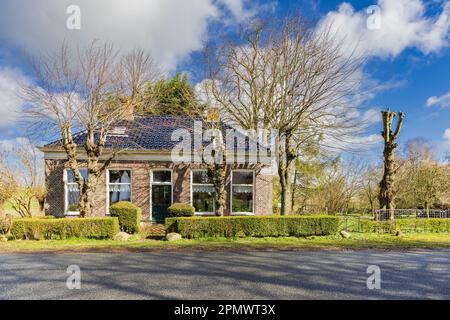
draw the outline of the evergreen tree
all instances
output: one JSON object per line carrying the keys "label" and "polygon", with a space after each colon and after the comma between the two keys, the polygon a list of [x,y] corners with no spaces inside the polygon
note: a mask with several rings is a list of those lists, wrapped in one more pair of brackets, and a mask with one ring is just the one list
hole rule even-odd
{"label": "evergreen tree", "polygon": [[162,79],[153,84],[154,83],[149,83],[144,94],[142,105],[138,110],[138,113],[150,115],[195,115],[198,111],[198,104],[193,86],[189,82],[186,74],[179,73],[170,79]]}

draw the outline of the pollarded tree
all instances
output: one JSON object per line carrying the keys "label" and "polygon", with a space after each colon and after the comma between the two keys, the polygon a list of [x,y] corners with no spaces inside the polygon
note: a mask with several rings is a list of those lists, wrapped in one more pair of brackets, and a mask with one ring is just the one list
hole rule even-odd
{"label": "pollarded tree", "polygon": [[352,56],[345,55],[340,43],[328,28],[313,29],[307,26],[298,18],[288,17],[272,23],[258,23],[243,31],[237,39],[226,39],[223,46],[209,51],[208,76],[210,80],[206,82],[206,94],[209,100],[219,105],[224,115],[224,120],[244,129],[251,130],[266,129],[276,131],[278,170],[281,187],[281,214],[288,214],[292,212],[293,181],[296,161],[302,150],[310,141],[324,136],[328,139],[332,137],[342,140],[347,133],[357,127],[350,117],[352,104],[348,103],[359,85],[357,74],[362,61]]}
{"label": "pollarded tree", "polygon": [[394,219],[395,199],[396,194],[395,183],[395,175],[398,169],[395,156],[395,151],[397,147],[397,140],[401,130],[404,119],[404,113],[400,111],[398,121],[395,129],[393,128],[394,120],[398,113],[392,111],[388,108],[387,110],[382,112],[383,129],[382,136],[384,140],[384,149],[383,153],[384,159],[384,166],[383,177],[380,183],[380,188],[378,197],[380,206],[381,209],[390,210],[390,219]]}
{"label": "pollarded tree", "polygon": [[[68,166],[73,170],[80,194],[78,209],[82,218],[93,214],[93,196],[100,177],[120,150],[106,150],[105,148],[109,132],[117,122],[133,114],[135,107],[141,103],[144,85],[155,76],[154,63],[150,56],[139,49],[119,57],[111,44],[100,44],[94,41],[84,49],[77,49],[73,55],[66,43],[62,45],[59,51],[32,59],[31,66],[35,79],[35,84],[22,83],[22,96],[26,103],[23,111],[28,117],[31,134],[43,136],[48,131],[60,137],[60,144],[67,157]],[[84,132],[86,139],[81,149],[74,140],[77,132]],[[87,166],[88,175],[86,182],[80,171],[80,156],[84,156],[83,165]]]}

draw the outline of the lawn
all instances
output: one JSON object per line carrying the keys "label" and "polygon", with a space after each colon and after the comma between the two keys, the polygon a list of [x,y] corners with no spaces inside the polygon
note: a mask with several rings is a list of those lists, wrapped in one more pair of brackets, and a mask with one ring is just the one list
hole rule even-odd
{"label": "lawn", "polygon": [[62,252],[91,251],[131,251],[170,250],[266,250],[270,249],[279,250],[324,249],[394,249],[398,250],[416,248],[450,248],[450,234],[407,234],[400,237],[386,234],[362,234],[354,233],[350,239],[343,239],[338,236],[312,237],[306,238],[239,238],[235,239],[217,238],[194,240],[183,239],[175,242],[147,239],[142,235],[133,236],[129,241],[125,242],[110,240],[98,240],[80,239],[45,241],[12,241],[0,243],[0,252],[47,252],[51,251]]}

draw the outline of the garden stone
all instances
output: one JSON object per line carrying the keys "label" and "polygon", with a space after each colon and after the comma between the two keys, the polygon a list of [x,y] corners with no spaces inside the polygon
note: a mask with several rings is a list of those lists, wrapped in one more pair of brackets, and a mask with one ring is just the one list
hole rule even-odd
{"label": "garden stone", "polygon": [[344,230],[343,229],[340,233],[342,237],[346,239],[350,238],[351,234],[348,232]]}
{"label": "garden stone", "polygon": [[166,239],[169,241],[174,241],[181,240],[182,238],[182,236],[180,234],[176,233],[169,233],[168,235],[167,233]]}
{"label": "garden stone", "polygon": [[117,234],[114,238],[114,240],[121,241],[128,241],[130,238],[132,236],[124,232],[121,232]]}

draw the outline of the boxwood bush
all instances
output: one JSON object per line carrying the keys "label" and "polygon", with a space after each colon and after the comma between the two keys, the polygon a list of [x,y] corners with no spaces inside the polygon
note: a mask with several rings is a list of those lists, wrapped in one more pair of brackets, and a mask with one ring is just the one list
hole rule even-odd
{"label": "boxwood bush", "polygon": [[361,220],[356,223],[353,227],[349,229],[349,231],[367,233],[393,233],[396,229],[395,222],[393,221],[378,221],[361,219]]}
{"label": "boxwood bush", "polygon": [[348,231],[368,233],[393,233],[399,230],[404,232],[417,233],[450,233],[450,219],[430,218],[431,219],[419,218],[403,218],[401,219],[396,219],[392,221],[379,221],[360,219],[355,220],[350,223],[345,223],[346,228]]}
{"label": "boxwood bush", "polygon": [[394,221],[396,229],[406,232],[412,232],[441,233],[446,233],[450,232],[450,219],[430,218],[432,219],[418,218],[406,218],[404,219],[398,219]]}
{"label": "boxwood bush", "polygon": [[141,209],[136,206],[130,202],[119,202],[110,206],[110,209],[109,209],[111,217],[117,217],[119,220],[120,229],[125,232],[130,233],[130,234],[139,232],[140,228],[141,219],[142,213]]}
{"label": "boxwood bush", "polygon": [[75,218],[53,219],[25,218],[27,219],[14,219],[13,222],[11,231],[14,239],[29,240],[43,240],[78,238],[103,239],[112,239],[119,231],[119,224],[117,218]]}
{"label": "boxwood bush", "polygon": [[194,216],[195,212],[195,208],[189,204],[180,203],[176,203],[174,204],[168,208],[168,211],[169,217],[190,217]]}
{"label": "boxwood bush", "polygon": [[168,233],[173,232],[179,233],[185,238],[220,237],[271,237],[292,236],[296,237],[317,235],[318,236],[335,234],[338,230],[339,221],[338,217],[323,215],[303,216],[248,216],[214,217],[171,218],[166,218],[166,229]]}

